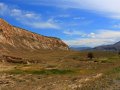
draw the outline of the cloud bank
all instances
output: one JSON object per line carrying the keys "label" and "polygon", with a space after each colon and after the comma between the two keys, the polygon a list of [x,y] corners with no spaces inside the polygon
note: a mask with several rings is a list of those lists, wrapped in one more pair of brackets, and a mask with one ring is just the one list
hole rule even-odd
{"label": "cloud bank", "polygon": [[108,30],[99,30],[95,33],[84,34],[83,32],[83,35],[87,35],[86,36],[82,38],[78,38],[71,40],[65,40],[66,43],[71,46],[88,46],[93,47],[97,46],[102,45],[112,44],[118,41],[119,41],[120,35],[120,31]]}
{"label": "cloud bank", "polygon": [[35,0],[37,1],[30,0],[31,2],[31,4],[39,5],[43,5],[52,6],[64,8],[72,8],[79,9],[90,10],[88,11],[92,12],[102,15],[102,16],[114,19],[120,19],[120,9],[119,11],[120,7],[120,0]]}

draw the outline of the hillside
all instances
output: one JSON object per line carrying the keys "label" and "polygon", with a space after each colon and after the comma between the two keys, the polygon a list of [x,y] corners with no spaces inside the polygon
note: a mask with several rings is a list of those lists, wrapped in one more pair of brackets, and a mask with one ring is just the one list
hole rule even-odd
{"label": "hillside", "polygon": [[67,50],[69,49],[68,45],[67,45],[61,40],[57,38],[44,36],[37,34],[31,32],[24,29],[13,26],[9,24],[9,23],[2,19],[0,19],[0,50],[2,51],[17,50],[36,50],[45,49],[49,50],[47,49],[51,50],[56,49],[63,50]]}

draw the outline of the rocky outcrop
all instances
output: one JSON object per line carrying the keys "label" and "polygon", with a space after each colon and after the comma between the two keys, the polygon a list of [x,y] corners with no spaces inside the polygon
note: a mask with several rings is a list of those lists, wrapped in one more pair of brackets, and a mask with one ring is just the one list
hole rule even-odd
{"label": "rocky outcrop", "polygon": [[4,62],[13,63],[25,64],[29,64],[27,63],[32,64],[30,63],[34,64],[39,63],[39,60],[36,60],[24,58],[12,56],[4,55],[0,55],[0,62]]}
{"label": "rocky outcrop", "polygon": [[0,19],[0,50],[11,50],[9,49],[14,50],[12,49],[17,50],[32,50],[47,49],[51,50],[56,49],[54,50],[58,49],[63,50],[67,50],[69,49],[68,45],[67,45],[61,40],[57,38],[53,37],[41,36],[43,35],[36,34],[21,28],[16,27],[11,25],[4,20],[2,19]]}

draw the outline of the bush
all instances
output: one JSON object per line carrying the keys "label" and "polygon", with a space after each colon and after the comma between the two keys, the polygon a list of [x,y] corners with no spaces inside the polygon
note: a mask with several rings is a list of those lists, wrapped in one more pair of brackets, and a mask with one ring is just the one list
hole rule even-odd
{"label": "bush", "polygon": [[119,57],[120,55],[120,50],[118,53]]}
{"label": "bush", "polygon": [[95,57],[94,56],[92,52],[90,52],[87,54],[87,58],[91,60]]}

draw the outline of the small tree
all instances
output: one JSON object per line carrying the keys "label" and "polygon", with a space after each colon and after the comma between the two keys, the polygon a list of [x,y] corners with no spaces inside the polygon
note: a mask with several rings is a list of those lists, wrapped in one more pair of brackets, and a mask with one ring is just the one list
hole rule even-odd
{"label": "small tree", "polygon": [[118,53],[119,57],[120,55],[120,50]]}
{"label": "small tree", "polygon": [[90,52],[87,54],[87,58],[91,60],[95,57],[94,56],[92,52]]}

